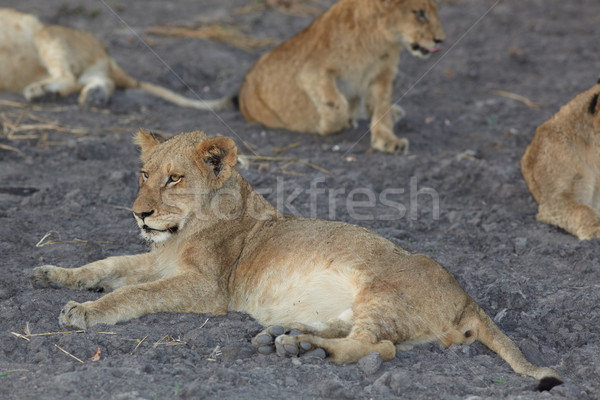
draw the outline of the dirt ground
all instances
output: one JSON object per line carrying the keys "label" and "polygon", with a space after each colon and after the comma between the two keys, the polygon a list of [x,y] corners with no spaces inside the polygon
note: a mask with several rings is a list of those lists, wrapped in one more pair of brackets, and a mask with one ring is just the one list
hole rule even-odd
{"label": "dirt ground", "polygon": [[[519,160],[537,127],[577,94],[593,85],[599,74],[600,5],[597,0],[554,0],[442,1],[439,13],[448,37],[444,51],[424,61],[403,53],[393,95],[408,113],[395,127],[396,134],[412,142],[407,157],[370,152],[367,122],[329,138],[274,130],[247,124],[237,111],[214,113],[176,107],[137,90],[118,91],[106,110],[78,106],[74,97],[28,107],[19,94],[0,95],[0,301],[0,397],[4,399],[43,399],[293,398],[419,399],[536,398],[597,398],[600,387],[600,284],[598,240],[581,241],[561,230],[535,221],[537,208],[521,176]],[[45,336],[36,334],[60,332],[58,313],[67,300],[86,301],[98,298],[100,293],[32,288],[29,279],[33,267],[48,263],[72,268],[108,256],[143,252],[146,248],[128,209],[136,196],[138,160],[130,135],[140,126],[168,134],[194,130],[231,136],[244,154],[257,156],[241,174],[284,212],[346,221],[368,227],[410,251],[428,254],[451,271],[466,290],[535,363],[553,367],[564,377],[565,384],[543,394],[534,392],[535,380],[515,374],[502,359],[480,344],[443,350],[438,344],[420,346],[380,365],[373,357],[358,364],[338,366],[319,359],[303,358],[290,359],[255,354],[249,340],[262,328],[248,316],[236,313],[223,316],[160,313],[112,326],[101,325],[84,332]],[[193,97],[212,98],[235,94],[247,70],[272,44],[248,50],[217,41],[149,35],[149,27],[172,22],[191,27],[215,24],[237,29],[253,38],[284,40],[311,22],[310,10],[326,8],[331,1],[310,2],[303,10],[268,9],[247,0],[162,1],[6,0],[0,4],[37,14],[45,21],[90,30],[106,41],[112,55],[133,75]],[[311,197],[311,186],[323,192]],[[254,10],[238,8],[255,4]]]}

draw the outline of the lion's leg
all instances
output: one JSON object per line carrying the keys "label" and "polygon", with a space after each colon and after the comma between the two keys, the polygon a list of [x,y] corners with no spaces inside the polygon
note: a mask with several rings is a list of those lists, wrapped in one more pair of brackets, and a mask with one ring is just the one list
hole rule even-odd
{"label": "lion's leg", "polygon": [[159,276],[156,270],[154,261],[151,252],[139,255],[110,257],[106,259],[94,262],[78,268],[62,268],[48,265],[35,268],[32,277],[33,287],[66,287],[79,290],[86,289],[112,289],[128,285],[156,280]]}
{"label": "lion's leg", "polygon": [[351,124],[352,116],[350,113],[350,106],[347,99],[341,94],[336,85],[335,80],[335,76],[333,73],[316,68],[307,69],[300,73],[299,80],[300,87],[304,89],[312,101],[316,109],[318,116],[318,121],[316,121],[316,132],[321,135],[328,135],[339,131]]}
{"label": "lion's leg", "polygon": [[409,142],[406,138],[399,138],[394,135],[393,130],[394,119],[398,120],[404,116],[404,111],[401,107],[391,104],[392,96],[392,84],[395,74],[394,70],[388,69],[379,74],[369,86],[366,96],[366,106],[371,118],[371,143],[372,147],[383,152],[407,154]]}
{"label": "lion's leg", "polygon": [[113,324],[139,317],[147,314],[161,312],[175,312],[212,313],[216,315],[226,314],[227,310],[227,299],[220,293],[211,280],[196,272],[188,272],[182,274],[143,284],[121,287],[97,300],[83,303],[79,303],[72,301],[66,304],[59,315],[59,323],[64,326],[71,326],[84,329],[97,324]]}
{"label": "lion's leg", "polygon": [[46,69],[49,76],[46,78],[32,83],[24,88],[23,94],[28,101],[37,101],[51,99],[60,96],[65,96],[77,92],[81,89],[82,85],[77,79],[70,65],[68,49],[64,48],[59,41],[50,39],[42,34],[34,36],[34,43],[36,47],[41,65]]}
{"label": "lion's leg", "polygon": [[299,323],[295,323],[284,326],[274,325],[266,328],[253,338],[252,343],[259,353],[264,354],[269,354],[275,351],[275,341],[278,336],[285,335],[290,335],[311,334],[326,338],[340,338],[348,336],[352,327],[351,323],[340,319],[335,319],[324,323],[320,323],[309,325]]}
{"label": "lion's leg", "polygon": [[110,77],[110,59],[104,59],[97,62],[85,70],[83,74],[79,78],[79,82],[83,84],[83,88],[80,93],[79,100],[79,104],[84,104],[101,107],[107,105],[115,89],[115,83]]}
{"label": "lion's leg", "polygon": [[328,338],[310,334],[288,335],[283,335],[279,336],[274,340],[279,354],[284,355],[296,355],[304,351],[308,351],[318,348],[322,348],[327,354],[327,359],[337,363],[353,363],[372,352],[379,352],[385,362],[394,358],[396,353],[396,349],[393,343],[388,340],[380,340],[372,333],[359,327],[354,327],[351,331],[348,336],[341,338]]}
{"label": "lion's leg", "polygon": [[576,236],[582,240],[596,238],[600,237],[600,215],[597,210],[590,206],[578,202],[571,194],[560,199],[553,199],[550,201],[540,202],[536,218],[542,222],[561,227]]}

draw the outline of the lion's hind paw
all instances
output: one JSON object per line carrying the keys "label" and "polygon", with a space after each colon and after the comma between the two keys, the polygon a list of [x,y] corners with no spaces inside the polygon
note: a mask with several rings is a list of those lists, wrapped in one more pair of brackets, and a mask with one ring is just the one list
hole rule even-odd
{"label": "lion's hind paw", "polygon": [[309,342],[299,340],[299,336],[303,333],[297,329],[287,329],[281,326],[275,325],[265,329],[257,335],[252,341],[253,345],[257,350],[261,354],[267,355],[276,352],[279,356],[286,357],[295,357],[301,355],[305,357],[325,358],[326,354],[324,350],[320,348],[316,348]]}

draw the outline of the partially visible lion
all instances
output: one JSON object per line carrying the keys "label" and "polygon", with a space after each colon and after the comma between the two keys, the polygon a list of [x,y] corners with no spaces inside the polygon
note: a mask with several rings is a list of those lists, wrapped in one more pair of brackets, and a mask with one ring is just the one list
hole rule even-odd
{"label": "partially visible lion", "polygon": [[327,135],[340,131],[366,112],[371,121],[371,147],[384,152],[405,153],[408,149],[408,139],[396,137],[393,132],[394,121],[405,116],[401,107],[392,104],[392,86],[402,48],[406,48],[415,56],[423,58],[440,49],[439,45],[446,37],[438,18],[435,0],[340,0],[305,29],[273,50],[263,55],[248,73],[239,92],[239,107],[247,121],[260,123],[268,127]]}
{"label": "partially visible lion", "polygon": [[146,254],[112,257],[73,269],[45,266],[35,268],[32,279],[35,287],[67,287],[75,289],[115,289],[100,299],[83,303],[68,302],[59,315],[60,324],[84,329],[97,324],[112,324],[156,312],[184,312],[222,314],[232,311],[246,312],[268,327],[252,341],[261,354],[276,351],[281,355],[295,355],[318,348],[324,349],[329,359],[338,363],[355,362],[372,352],[379,352],[385,361],[395,358],[397,344],[402,350],[423,342],[437,341],[445,345],[470,343],[479,340],[506,360],[514,370],[540,380],[539,390],[547,390],[562,382],[553,369],[536,366],[528,362],[516,346],[463,290],[449,272],[426,256],[411,254],[371,231],[361,227],[343,223],[282,215],[249,185],[234,168],[237,158],[237,148],[231,139],[224,137],[207,138],[202,132],[180,134],[168,140],[141,129],[136,136],[143,164],[139,179],[140,188],[132,210],[143,237],[152,243],[152,250]]}
{"label": "partially visible lion", "polygon": [[157,85],[135,79],[122,70],[108,54],[105,44],[89,32],[58,26],[42,24],[36,16],[19,12],[12,9],[0,8],[0,90],[22,92],[28,101],[38,101],[79,93],[79,103],[100,106],[107,105],[116,87],[141,89],[181,106],[192,107],[200,109],[219,109],[228,108],[232,102],[229,98],[207,101],[189,99]]}
{"label": "partially visible lion", "polygon": [[527,148],[521,160],[521,169],[529,189],[539,206],[537,217],[539,221],[560,227],[581,239],[600,238],[600,151],[600,80],[597,85],[577,96],[560,109],[558,113],[538,127],[534,139]]}

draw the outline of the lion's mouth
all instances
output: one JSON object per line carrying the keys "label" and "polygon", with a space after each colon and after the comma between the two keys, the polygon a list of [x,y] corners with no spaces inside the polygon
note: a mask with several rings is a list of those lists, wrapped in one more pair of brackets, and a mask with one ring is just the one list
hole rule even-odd
{"label": "lion's mouth", "polygon": [[419,43],[414,43],[412,44],[411,45],[411,49],[415,52],[419,52],[423,55],[428,55],[431,53],[437,52],[443,49],[441,46],[436,46],[429,48],[424,47],[418,44]]}
{"label": "lion's mouth", "polygon": [[149,226],[144,224],[142,227],[143,230],[148,233],[154,232],[167,233],[174,234],[178,232],[179,227],[176,225],[166,228],[168,229],[161,230],[149,227]]}

